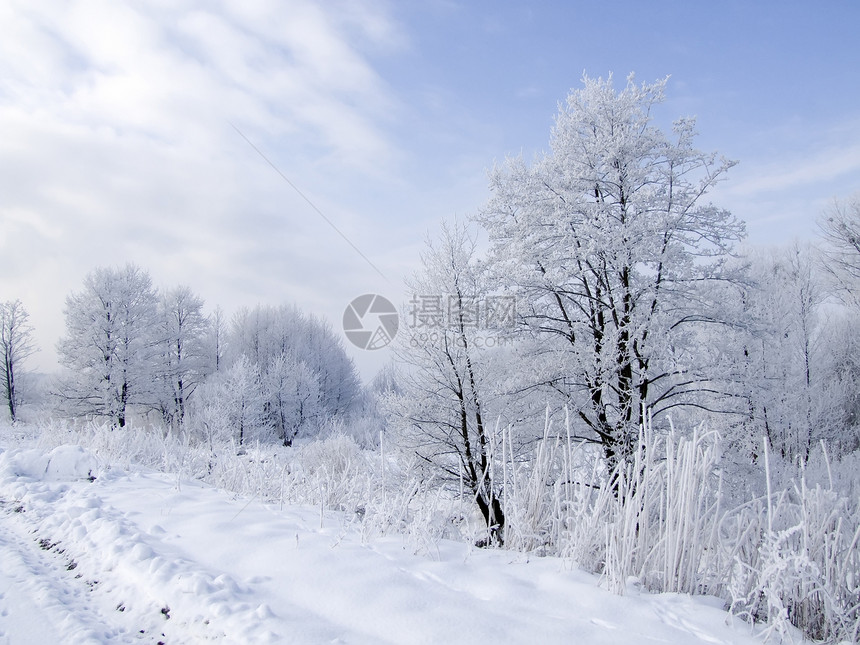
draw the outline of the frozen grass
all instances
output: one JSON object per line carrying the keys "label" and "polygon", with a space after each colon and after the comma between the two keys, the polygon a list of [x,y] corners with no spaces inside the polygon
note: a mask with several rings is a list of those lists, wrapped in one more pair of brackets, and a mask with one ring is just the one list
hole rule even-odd
{"label": "frozen grass", "polygon": [[857,642],[860,637],[860,501],[855,497],[842,494],[831,486],[808,486],[804,472],[789,488],[772,492],[768,467],[769,494],[727,514],[721,537],[725,560],[733,564],[726,586],[733,610],[747,618],[768,622],[770,632],[786,635],[790,625],[798,627],[810,638],[826,642]]}
{"label": "frozen grass", "polygon": [[[554,432],[549,421],[530,458],[514,457],[511,429],[496,428],[492,441],[492,469],[485,475],[501,488],[506,519],[505,547],[525,553],[562,556],[576,566],[601,574],[606,587],[622,595],[633,584],[657,592],[710,594],[723,598],[732,612],[749,620],[768,623],[768,632],[781,640],[790,639],[793,625],[813,639],[831,643],[857,641],[860,636],[860,505],[855,497],[839,493],[832,485],[807,486],[805,477],[766,495],[731,508],[723,508],[720,435],[697,427],[691,434],[655,432],[649,421],[642,429],[632,461],[614,472],[607,472],[594,446],[574,443],[565,432]],[[128,469],[141,466],[176,474],[178,487],[184,479],[199,479],[236,494],[276,504],[318,506],[321,517],[328,510],[340,510],[344,522],[358,527],[365,541],[394,533],[406,535],[416,550],[432,555],[442,537],[474,541],[481,537],[480,521],[470,500],[437,484],[401,454],[387,455],[383,439],[377,451],[362,450],[352,438],[340,434],[286,448],[265,444],[238,448],[228,443],[215,444],[187,435],[167,434],[157,427],[134,427],[123,430],[92,424],[46,423],[40,437],[46,448],[68,443],[81,444],[106,462]]]}
{"label": "frozen grass", "polygon": [[505,493],[509,522],[506,534],[509,548],[540,549],[572,559],[581,567],[603,574],[610,589],[623,594],[631,577],[651,590],[690,593],[710,593],[715,585],[712,573],[720,511],[719,478],[715,468],[719,458],[719,436],[697,430],[689,437],[654,434],[649,421],[642,430],[632,462],[612,473],[606,473],[591,446],[572,444],[570,440],[544,438],[529,465],[510,463],[511,477]]}
{"label": "frozen grass", "polygon": [[50,421],[43,424],[39,440],[45,449],[69,443],[83,446],[106,463],[127,470],[143,467],[177,475],[177,486],[189,479],[203,481],[234,494],[280,505],[302,505],[319,507],[321,514],[330,510],[343,512],[345,518],[359,525],[366,540],[395,533],[411,537],[416,551],[431,553],[440,538],[464,539],[479,534],[479,519],[468,502],[446,493],[406,462],[385,456],[384,450],[371,451],[362,449],[351,436],[334,432],[321,439],[297,443],[291,448],[263,442],[239,447],[230,442],[213,443],[206,438],[165,432],[160,426],[145,425],[116,429],[107,424],[89,423],[74,425],[61,421]]}
{"label": "frozen grass", "polygon": [[767,462],[768,494],[731,509],[721,507],[720,435],[699,428],[687,437],[673,431],[661,436],[654,432],[649,421],[642,429],[632,463],[607,474],[587,446],[576,446],[558,436],[550,438],[549,430],[528,464],[509,463],[504,496],[509,523],[506,529],[507,547],[567,556],[583,568],[603,574],[608,588],[622,595],[632,581],[652,591],[715,595],[724,599],[732,612],[752,622],[767,622],[769,633],[790,641],[793,626],[815,641],[855,643],[860,637],[860,504],[857,497],[840,493],[833,485],[808,487],[804,473],[783,490],[772,490]]}

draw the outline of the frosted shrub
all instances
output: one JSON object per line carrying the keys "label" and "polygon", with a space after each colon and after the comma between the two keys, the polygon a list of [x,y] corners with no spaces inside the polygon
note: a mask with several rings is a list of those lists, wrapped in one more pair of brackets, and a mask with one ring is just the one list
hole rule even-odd
{"label": "frosted shrub", "polygon": [[292,501],[284,498],[290,476],[290,467],[286,455],[272,450],[270,446],[250,445],[239,451],[235,442],[225,442],[215,445],[211,453],[201,445],[198,450],[209,455],[208,467],[205,473],[198,478],[219,488],[241,495],[256,497],[265,502],[277,502]]}
{"label": "frosted shrub", "polygon": [[616,487],[614,498],[609,500],[604,493],[603,503],[607,516],[606,521],[605,574],[610,587],[622,594],[630,577],[638,578],[647,588],[658,591],[700,593],[707,591],[714,583],[709,577],[712,570],[710,561],[719,513],[720,481],[714,470],[719,458],[719,435],[696,429],[691,437],[677,436],[674,431],[666,436],[655,435],[648,420],[641,432],[632,463],[623,464],[610,476]]}
{"label": "frosted shrub", "polygon": [[[553,495],[548,494],[554,487],[563,486],[560,470],[562,466],[561,452],[565,446],[559,438],[552,439],[548,436],[552,427],[547,422],[543,439],[537,445],[533,459],[524,463],[510,457],[502,471],[505,481],[502,491],[503,509],[506,519],[505,539],[508,548],[526,551],[544,550],[556,541],[557,527],[557,517],[552,505]],[[505,450],[513,443],[510,437],[512,433],[510,428],[503,435]],[[506,454],[513,455],[512,450]]]}
{"label": "frosted shrub", "polygon": [[590,570],[600,569],[603,559],[603,530],[609,498],[605,487],[606,474],[594,445],[572,442],[569,436],[553,435],[551,424],[547,418],[543,439],[537,444],[532,458],[526,461],[514,457],[510,427],[504,434],[504,464],[500,471],[504,481],[503,492],[504,511],[507,521],[505,534],[506,546],[512,549],[564,556]]}
{"label": "frosted shrub", "polygon": [[733,611],[752,620],[768,621],[771,632],[784,636],[790,633],[793,625],[811,638],[828,642],[856,642],[860,636],[860,511],[857,500],[820,486],[808,487],[803,475],[793,488],[771,493],[768,497],[729,514],[726,524],[735,527],[746,526],[745,531],[731,530],[722,536],[722,543],[731,549],[734,562],[727,586]]}
{"label": "frosted shrub", "polygon": [[308,502],[322,504],[328,508],[354,511],[362,505],[368,489],[367,481],[368,469],[364,455],[355,440],[345,435],[334,435],[327,438],[305,444],[300,448],[301,456],[299,460],[304,486],[309,496]]}
{"label": "frosted shrub", "polygon": [[309,475],[321,473],[340,478],[353,472],[357,464],[363,464],[364,458],[363,452],[353,438],[341,434],[337,434],[318,441],[309,442],[301,446],[303,468]]}
{"label": "frosted shrub", "polygon": [[105,463],[129,469],[135,466],[142,466],[195,478],[202,476],[206,469],[206,456],[193,448],[187,437],[167,433],[161,428],[144,424],[139,425],[135,420],[130,419],[125,428],[114,428],[108,421],[79,424],[58,423],[52,420],[43,425],[40,436],[40,444],[48,448],[67,443],[74,443],[85,447]]}

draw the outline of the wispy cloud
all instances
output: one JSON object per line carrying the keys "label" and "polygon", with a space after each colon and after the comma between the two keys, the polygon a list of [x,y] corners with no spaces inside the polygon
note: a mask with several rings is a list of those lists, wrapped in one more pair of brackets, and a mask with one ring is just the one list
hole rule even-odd
{"label": "wispy cloud", "polygon": [[794,154],[790,153],[778,160],[752,166],[748,172],[742,172],[742,180],[733,182],[726,192],[739,196],[761,195],[811,185],[831,184],[845,178],[855,179],[860,171],[860,135],[856,141],[846,141],[839,145],[826,145],[817,149],[798,150]]}
{"label": "wispy cloud", "polygon": [[[60,335],[63,298],[93,266],[134,261],[151,270],[157,283],[188,282],[211,298],[225,298],[229,306],[257,288],[221,289],[219,285],[241,284],[272,287],[276,298],[289,301],[308,289],[332,290],[330,277],[302,265],[341,243],[330,230],[324,233],[309,220],[316,217],[260,159],[229,125],[236,122],[300,186],[324,206],[325,198],[315,193],[337,184],[341,190],[396,165],[400,152],[386,130],[399,105],[393,93],[369,62],[365,49],[377,52],[402,46],[403,36],[378,3],[346,3],[347,10],[306,0],[286,2],[248,1],[216,10],[207,2],[138,3],[97,0],[28,3],[12,0],[0,6],[0,150],[0,298],[21,296],[23,291],[39,293],[40,304],[30,303],[35,324]],[[342,206],[332,209],[331,216],[350,218]],[[349,246],[343,246],[339,260],[348,265]],[[365,265],[358,257],[352,267]]]}
{"label": "wispy cloud", "polygon": [[836,197],[845,197],[860,189],[860,131],[855,120],[818,127],[813,130],[801,128],[793,124],[784,124],[760,135],[759,140],[768,144],[766,150],[756,150],[756,142],[752,143],[739,165],[730,171],[728,181],[721,183],[712,196],[716,204],[727,208],[747,222],[751,242],[773,244],[784,243],[796,238],[813,238],[816,234],[816,221],[829,201]]}

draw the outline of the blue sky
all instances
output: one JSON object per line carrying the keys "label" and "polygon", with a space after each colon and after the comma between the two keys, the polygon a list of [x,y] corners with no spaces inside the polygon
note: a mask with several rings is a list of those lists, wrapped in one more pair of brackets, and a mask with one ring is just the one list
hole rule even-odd
{"label": "blue sky", "polygon": [[[134,262],[149,270],[157,286],[187,285],[229,313],[246,304],[294,302],[339,326],[342,309],[356,295],[374,291],[403,302],[401,277],[416,269],[423,239],[444,218],[473,214],[488,199],[486,170],[509,155],[533,157],[546,147],[557,104],[583,77],[613,73],[620,87],[629,72],[645,83],[670,75],[666,101],[654,118],[667,127],[676,116],[697,116],[700,147],[740,161],[711,198],[747,221],[751,244],[781,243],[814,237],[815,219],[831,200],[860,191],[860,47],[855,43],[860,7],[856,2],[380,2],[249,1],[232,3],[157,0],[144,4],[104,0],[59,2],[3,0],[0,15],[0,299],[22,299],[38,332],[40,368],[53,368],[55,342],[63,332],[63,300],[93,267]],[[381,278],[248,144],[235,127],[287,176],[382,273]],[[353,352],[366,378],[388,356]]]}

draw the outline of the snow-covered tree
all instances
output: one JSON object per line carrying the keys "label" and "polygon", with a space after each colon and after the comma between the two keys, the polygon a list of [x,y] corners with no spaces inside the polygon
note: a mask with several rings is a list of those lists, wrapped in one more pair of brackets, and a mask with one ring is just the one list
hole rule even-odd
{"label": "snow-covered tree", "polygon": [[415,311],[415,327],[400,338],[396,347],[398,357],[405,365],[397,384],[385,402],[391,421],[407,447],[445,479],[462,484],[474,498],[487,525],[493,542],[502,540],[505,519],[500,496],[501,478],[494,477],[493,449],[497,447],[493,432],[498,410],[494,408],[494,390],[488,379],[487,354],[480,349],[477,336],[489,330],[481,329],[479,307],[488,300],[481,269],[476,263],[475,242],[463,225],[443,226],[439,241],[428,241],[426,250],[422,255],[422,270],[406,283],[413,296],[428,298],[441,305],[443,311]]}
{"label": "snow-covered tree", "polygon": [[167,423],[181,423],[184,418],[187,399],[208,374],[206,338],[209,329],[208,320],[202,313],[203,301],[186,286],[180,286],[163,293],[159,301],[159,316],[162,324],[159,378],[162,388],[159,406]]}
{"label": "snow-covered tree", "polygon": [[828,307],[827,323],[822,331],[821,353],[820,360],[829,406],[830,427],[822,429],[830,444],[840,453],[860,449],[860,395],[857,388],[860,383],[860,346],[856,341],[860,318],[860,192],[846,199],[835,200],[818,221],[824,245],[819,255],[819,264],[827,281],[827,288],[846,306],[840,311],[834,307]]}
{"label": "snow-covered tree", "polygon": [[361,391],[361,383],[354,364],[345,351],[341,335],[335,333],[328,322],[313,315],[306,316],[302,335],[298,336],[293,352],[296,360],[303,362],[314,375],[318,384],[320,408],[331,417],[348,415]]}
{"label": "snow-covered tree", "polygon": [[220,306],[216,306],[214,310],[208,318],[208,327],[209,331],[207,341],[207,345],[209,354],[208,363],[209,361],[208,370],[211,373],[217,373],[222,369],[224,358],[226,351],[226,341],[228,333],[227,324],[223,310]]}
{"label": "snow-covered tree", "polygon": [[265,415],[263,390],[260,371],[258,365],[242,354],[226,373],[220,393],[226,404],[227,418],[233,430],[235,439],[240,447],[247,439],[251,437],[265,425]]}
{"label": "snow-covered tree", "polygon": [[334,334],[328,324],[312,316],[307,316],[294,306],[258,306],[253,309],[239,311],[234,318],[228,344],[230,357],[245,356],[258,366],[263,376],[274,360],[283,354],[296,364],[302,363],[316,382],[315,390],[317,399],[314,403],[320,414],[332,417],[347,414],[360,391],[360,383],[354,365],[345,352],[340,338]]}
{"label": "snow-covered tree", "polygon": [[320,423],[321,411],[318,404],[319,398],[318,383],[314,375],[303,362],[297,361],[288,353],[282,353],[271,358],[262,377],[262,385],[268,422],[285,446],[289,446],[303,428],[312,427]]}
{"label": "snow-covered tree", "polygon": [[860,193],[846,200],[836,200],[819,220],[819,226],[825,245],[822,255],[822,265],[832,280],[835,291],[845,302],[855,307],[860,307]]}
{"label": "snow-covered tree", "polygon": [[261,374],[257,365],[244,355],[236,358],[230,367],[210,376],[198,389],[194,398],[189,401],[187,427],[203,439],[213,451],[216,443],[231,442],[240,448],[250,440],[259,439],[269,432]]}
{"label": "snow-covered tree", "polygon": [[840,456],[860,450],[860,320],[855,314],[832,318],[822,330],[819,345],[818,368],[821,374],[820,392],[826,395],[826,407],[820,415],[827,422],[817,429],[818,438],[825,439],[833,455]]}
{"label": "snow-covered tree", "polygon": [[[550,152],[531,165],[514,158],[491,173],[492,197],[479,218],[489,233],[496,274],[516,295],[523,337],[532,341],[533,366],[526,372],[530,384],[554,395],[575,414],[583,437],[600,442],[610,464],[625,458],[634,445],[643,404],[659,412],[693,403],[709,410],[708,393],[716,390],[706,365],[694,361],[690,343],[717,331],[719,316],[709,297],[708,285],[724,279],[722,261],[743,234],[743,226],[731,214],[704,201],[705,195],[724,175],[733,162],[694,149],[694,122],[690,119],[676,120],[671,136],[652,124],[652,109],[664,99],[665,81],[637,86],[631,76],[623,90],[615,91],[611,75],[607,80],[584,78],[584,88],[571,92],[555,120]],[[713,332],[700,331],[713,324]]]}
{"label": "snow-covered tree", "polygon": [[822,437],[823,424],[828,425],[830,396],[822,390],[820,308],[826,293],[815,264],[811,247],[795,244],[788,248],[767,250],[756,249],[749,259],[749,284],[744,293],[745,311],[744,337],[736,333],[737,346],[743,348],[743,357],[738,357],[746,366],[740,373],[748,402],[750,423],[745,424],[745,431],[754,438],[765,436],[776,453],[792,460],[799,457],[806,461],[814,441]]}
{"label": "snow-covered tree", "polygon": [[18,384],[23,372],[23,362],[37,350],[33,337],[33,328],[29,322],[29,316],[20,300],[0,302],[0,354],[2,354],[2,385],[0,389],[5,399],[12,423],[17,420],[20,391]]}
{"label": "snow-covered tree", "polygon": [[67,297],[65,309],[66,334],[58,344],[59,359],[69,372],[59,383],[58,392],[65,407],[71,414],[103,416],[122,428],[126,424],[129,407],[137,405],[147,409],[152,408],[157,400],[156,382],[158,364],[157,355],[161,339],[156,296],[148,273],[135,265],[129,264],[121,268],[98,268],[85,277],[83,290]]}

